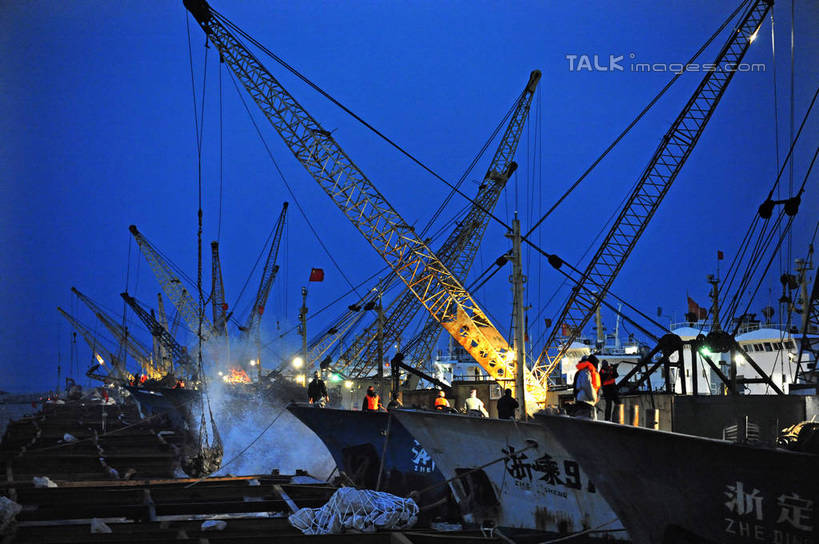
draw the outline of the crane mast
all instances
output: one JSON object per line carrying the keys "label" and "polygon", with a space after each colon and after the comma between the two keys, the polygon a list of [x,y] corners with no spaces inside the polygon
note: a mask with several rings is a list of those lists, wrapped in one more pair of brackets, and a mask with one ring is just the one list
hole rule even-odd
{"label": "crane mast", "polygon": [[[344,214],[410,289],[429,312],[494,379],[512,387],[516,370],[515,352],[473,298],[440,260],[416,234],[412,226],[404,220],[370,181],[342,150],[329,131],[323,129],[279,83],[250,51],[230,33],[204,0],[185,0],[184,3],[221,54],[222,59],[242,83],[291,151]],[[544,403],[546,391],[527,370],[526,375],[527,392],[535,396],[534,402]]]}
{"label": "crane mast", "polygon": [[179,279],[173,272],[170,265],[144,236],[138,230],[136,226],[131,225],[129,229],[154,273],[163,290],[173,303],[187,324],[191,331],[199,331],[200,316],[202,321],[202,342],[207,341],[213,331],[213,325],[204,315],[200,315],[198,305]]}
{"label": "crane mast", "polygon": [[148,348],[142,345],[121,325],[88,297],[72,286],[71,290],[95,315],[98,319],[127,351],[141,367],[146,375],[150,378],[161,378],[161,373],[151,358]]}
{"label": "crane mast", "polygon": [[[664,136],[629,197],[597,251],[586,268],[557,319],[533,370],[539,381],[546,384],[551,373],[592,316],[609,289],[697,142],[771,6],[771,0],[754,0],[744,14],[739,25],[735,27],[713,63],[716,69],[707,71],[697,88]],[[561,337],[561,329],[565,324],[568,328],[568,337]]]}
{"label": "crane mast", "polygon": [[[464,282],[473,263],[488,223],[488,216],[495,207],[508,180],[518,166],[513,160],[541,73],[536,69],[531,75],[517,102],[497,149],[480,185],[478,193],[472,206],[435,253],[459,282]],[[416,296],[407,288],[396,303],[392,305],[383,327],[383,335],[387,342],[396,342],[420,309]],[[360,376],[371,371],[377,352],[377,344],[373,341],[375,324],[359,335],[342,357],[354,366],[347,374]],[[429,350],[437,342],[441,331],[440,327],[429,327],[424,326],[422,330],[426,332],[418,341],[416,350]],[[407,363],[411,362],[417,366],[424,358],[417,356],[428,352],[413,350],[413,358],[407,358]],[[435,321],[430,315],[426,322]]]}
{"label": "crane mast", "polygon": [[[105,347],[88,328],[62,309],[61,307],[57,307],[58,312],[71,324],[74,329],[78,331],[93,352],[95,358],[100,365],[108,367],[107,368],[110,377],[113,372],[115,378],[127,381],[131,378],[125,369],[123,362],[119,358],[119,357]],[[106,365],[106,360],[110,363]]]}
{"label": "crane mast", "polygon": [[219,243],[214,240],[211,244],[212,264],[212,290],[211,294],[213,317],[213,329],[215,334],[219,336],[227,336],[227,312],[228,306],[225,300],[225,295],[219,253]]}

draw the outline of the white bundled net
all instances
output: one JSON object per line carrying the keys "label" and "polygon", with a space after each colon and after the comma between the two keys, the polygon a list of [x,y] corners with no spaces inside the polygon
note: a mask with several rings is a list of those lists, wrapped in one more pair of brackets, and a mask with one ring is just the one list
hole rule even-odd
{"label": "white bundled net", "polygon": [[417,522],[418,506],[412,499],[406,499],[388,493],[344,487],[337,490],[322,508],[303,508],[288,517],[290,523],[307,535],[342,533],[345,529],[353,529],[363,532],[374,532],[379,529],[404,529],[412,527]]}

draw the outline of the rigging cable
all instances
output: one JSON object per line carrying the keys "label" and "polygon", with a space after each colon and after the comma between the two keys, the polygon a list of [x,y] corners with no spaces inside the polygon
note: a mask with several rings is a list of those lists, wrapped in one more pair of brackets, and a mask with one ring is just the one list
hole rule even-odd
{"label": "rigging cable", "polygon": [[[758,291],[769,269],[774,257],[773,253],[765,268],[753,293],[749,299],[745,311],[746,313],[753,299]],[[805,175],[798,194],[801,195],[804,191],[807,182],[813,167],[819,154],[819,147],[818,145]],[[795,215],[791,215],[777,244],[777,248],[781,247],[783,241],[785,237],[791,230]],[[784,211],[780,216],[784,215]]]}
{"label": "rigging cable", "polygon": [[[526,234],[526,238],[545,221],[545,220],[593,170],[608,154],[631,130],[681,76],[685,71],[680,71],[675,75],[611,143],[592,163],[569,188],[552,206],[530,229]],[[748,2],[746,0],[739,5],[723,22],[720,26],[684,65],[686,66],[692,64],[735,17]]]}
{"label": "rigging cable", "polygon": [[[220,13],[211,7],[210,11],[221,23],[243,37],[299,79],[345,112],[434,177],[448,186],[459,195],[478,207],[507,230],[512,230],[510,226],[464,193],[394,141],[347,107],[288,63]],[[721,32],[749,0],[745,0],[722,24],[718,29],[695,54],[686,64],[692,63]],[[641,118],[679,77],[681,73],[676,75],[624,132],[609,148],[613,148],[619,141]],[[550,256],[547,252],[530,241],[528,237],[534,229],[543,222],[545,216],[521,238],[522,242],[527,244],[546,257]],[[588,170],[590,172],[608,151]]]}

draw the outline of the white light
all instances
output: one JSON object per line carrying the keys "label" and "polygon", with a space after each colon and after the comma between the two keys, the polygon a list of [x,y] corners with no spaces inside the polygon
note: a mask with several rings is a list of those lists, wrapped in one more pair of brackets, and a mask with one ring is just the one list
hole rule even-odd
{"label": "white light", "polygon": [[349,388],[347,389],[352,389],[353,385],[353,382],[351,381],[345,381],[345,387]]}
{"label": "white light", "polygon": [[250,366],[255,366],[257,364],[255,360],[250,360],[249,362]]}
{"label": "white light", "polygon": [[222,371],[219,371],[218,374],[220,376],[224,376],[224,375]]}
{"label": "white light", "polygon": [[749,39],[749,43],[753,43],[757,37],[759,30],[758,28],[757,31],[752,34]]}
{"label": "white light", "polygon": [[625,349],[625,353],[628,354],[637,354],[638,352],[638,346],[627,346]]}
{"label": "white light", "polygon": [[303,358],[299,357],[295,357],[292,361],[292,366],[297,369],[301,368],[304,364]]}

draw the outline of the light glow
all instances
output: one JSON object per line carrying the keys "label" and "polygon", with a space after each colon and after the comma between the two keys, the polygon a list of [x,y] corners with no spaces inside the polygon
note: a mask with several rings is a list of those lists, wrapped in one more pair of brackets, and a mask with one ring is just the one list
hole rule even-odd
{"label": "light glow", "polygon": [[300,357],[295,357],[292,361],[292,366],[297,369],[298,369],[302,368],[304,364],[304,360]]}
{"label": "light glow", "polygon": [[757,31],[752,34],[749,39],[749,43],[753,43],[757,37],[759,30],[758,28]]}
{"label": "light glow", "polygon": [[225,383],[231,383],[235,384],[242,383],[250,383],[251,381],[248,375],[243,369],[239,368],[231,368],[228,374],[222,376]]}

